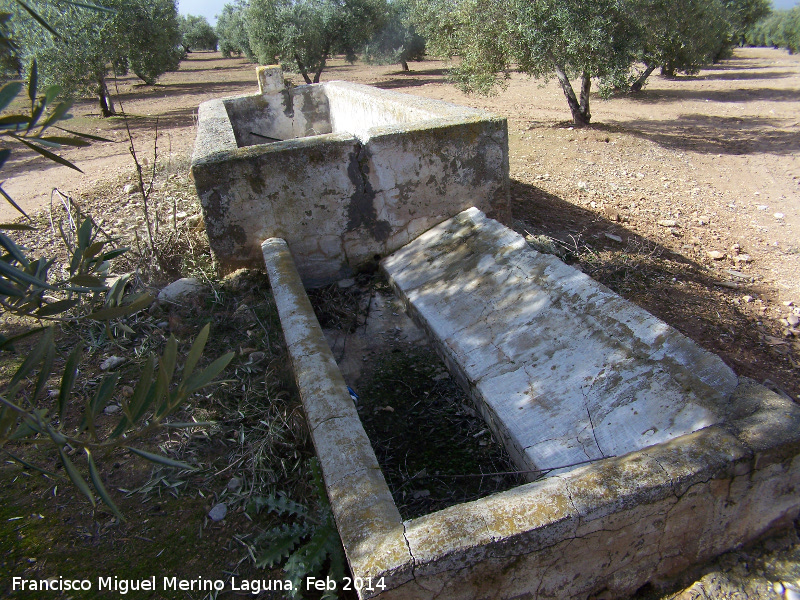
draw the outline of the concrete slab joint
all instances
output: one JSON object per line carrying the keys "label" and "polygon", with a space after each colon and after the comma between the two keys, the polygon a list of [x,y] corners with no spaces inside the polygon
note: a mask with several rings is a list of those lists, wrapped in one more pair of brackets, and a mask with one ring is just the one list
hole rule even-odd
{"label": "concrete slab joint", "polygon": [[307,287],[333,282],[403,246],[420,233],[473,205],[506,222],[510,218],[507,129],[506,119],[478,110],[346,82],[334,82],[285,88],[279,67],[258,67],[259,93],[204,102],[199,107],[198,131],[191,167],[201,202],[212,252],[221,273],[244,267],[261,267],[260,242],[273,236],[285,239],[298,262],[298,269]]}

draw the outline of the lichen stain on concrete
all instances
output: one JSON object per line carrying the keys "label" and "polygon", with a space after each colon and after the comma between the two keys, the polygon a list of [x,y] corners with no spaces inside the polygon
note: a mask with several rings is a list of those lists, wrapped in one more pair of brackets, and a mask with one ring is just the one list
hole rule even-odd
{"label": "lichen stain on concrete", "polygon": [[281,91],[283,98],[284,115],[289,119],[294,119],[294,111],[293,100],[289,89],[285,89]]}
{"label": "lichen stain on concrete", "polygon": [[369,168],[363,147],[359,147],[359,152],[350,154],[347,170],[348,179],[355,185],[356,190],[351,197],[348,206],[348,220],[346,231],[353,231],[360,228],[368,230],[376,241],[385,242],[391,234],[391,226],[387,221],[378,219],[377,212],[374,202],[376,194],[368,178]]}

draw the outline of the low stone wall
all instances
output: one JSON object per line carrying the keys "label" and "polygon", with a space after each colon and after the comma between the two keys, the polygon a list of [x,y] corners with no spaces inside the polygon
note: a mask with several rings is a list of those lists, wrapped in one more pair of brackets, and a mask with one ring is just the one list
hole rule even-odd
{"label": "low stone wall", "polygon": [[473,205],[502,221],[510,220],[507,121],[486,112],[350,83],[333,82],[201,103],[192,169],[213,254],[222,274],[241,267],[261,267],[260,242],[273,236],[285,239],[296,258],[306,287],[332,282],[397,249],[427,229]]}
{"label": "low stone wall", "polygon": [[800,407],[751,381],[742,379],[726,400],[725,418],[717,424],[618,457],[608,458],[494,495],[402,522],[346,387],[307,298],[286,243],[272,238],[263,244],[263,254],[292,363],[334,515],[353,575],[373,586],[359,590],[360,598],[463,600],[545,598],[582,600],[593,595],[609,598],[628,596],[647,582],[656,582],[779,527],[789,527],[800,510]]}

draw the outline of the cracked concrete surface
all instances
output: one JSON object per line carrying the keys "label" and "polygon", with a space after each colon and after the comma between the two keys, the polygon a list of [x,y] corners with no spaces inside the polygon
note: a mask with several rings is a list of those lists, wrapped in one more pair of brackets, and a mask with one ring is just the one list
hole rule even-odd
{"label": "cracked concrete surface", "polygon": [[524,470],[554,471],[583,461],[623,455],[722,422],[727,411],[725,404],[739,380],[724,363],[642,309],[622,299],[587,276],[550,255],[541,254],[530,248],[521,236],[471,208],[422,235],[382,262],[391,283],[415,320],[432,333],[440,352],[459,368],[481,413],[492,413],[491,423]]}

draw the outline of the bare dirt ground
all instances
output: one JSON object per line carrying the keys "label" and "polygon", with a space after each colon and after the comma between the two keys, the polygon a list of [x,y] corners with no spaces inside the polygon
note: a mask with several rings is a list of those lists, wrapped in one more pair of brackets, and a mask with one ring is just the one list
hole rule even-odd
{"label": "bare dirt ground", "polygon": [[[345,79],[491,110],[508,118],[514,227],[620,293],[643,306],[724,359],[739,375],[750,376],[797,400],[800,396],[800,334],[792,325],[800,307],[800,57],[769,49],[738,49],[733,58],[693,76],[665,79],[654,75],[643,93],[604,100],[593,97],[593,126],[580,130],[570,126],[564,97],[554,82],[544,84],[513,74],[507,90],[491,98],[467,97],[447,83],[444,62],[413,63],[409,74],[392,67],[369,67],[336,60],[323,74],[323,80]],[[208,99],[255,91],[254,66],[241,59],[223,59],[216,53],[192,53],[177,72],[164,75],[156,86],[144,86],[131,76],[115,82],[140,157],[150,162],[158,124],[158,160],[173,173],[156,191],[188,221],[199,210],[188,173],[198,103]],[[19,151],[4,169],[4,188],[28,211],[48,210],[54,186],[75,198],[113,233],[124,234],[141,222],[137,200],[121,189],[134,175],[123,118],[100,119],[96,102],[76,103],[70,128],[107,137],[115,141],[63,153],[84,171],[84,175]],[[706,576],[681,593],[683,598],[782,597],[800,583],[800,550],[789,539],[790,550],[774,554],[776,542],[748,553],[733,554],[705,570]],[[12,208],[1,204],[0,222],[17,218]]]}

